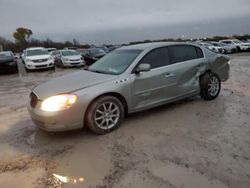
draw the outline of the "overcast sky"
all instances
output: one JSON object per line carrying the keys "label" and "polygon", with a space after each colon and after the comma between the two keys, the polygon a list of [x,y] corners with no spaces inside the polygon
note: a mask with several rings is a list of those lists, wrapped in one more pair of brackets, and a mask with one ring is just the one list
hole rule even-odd
{"label": "overcast sky", "polygon": [[90,43],[115,43],[128,42],[136,40],[157,39],[173,37],[177,38],[182,36],[189,37],[202,37],[216,35],[222,35],[243,34],[250,33],[250,0],[122,0],[26,0],[0,0],[0,35],[12,40],[12,34],[16,28],[21,26],[30,28],[34,32],[33,38],[50,38],[57,41],[68,40],[75,38],[81,42]]}

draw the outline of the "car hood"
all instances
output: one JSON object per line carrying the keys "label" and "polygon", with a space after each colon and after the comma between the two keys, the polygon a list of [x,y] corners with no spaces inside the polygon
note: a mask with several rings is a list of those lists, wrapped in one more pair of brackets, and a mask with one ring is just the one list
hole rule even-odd
{"label": "car hood", "polygon": [[81,58],[81,56],[79,55],[76,55],[72,56],[64,56],[62,57],[70,60],[82,59]]}
{"label": "car hood", "polygon": [[96,73],[82,70],[72,73],[56,78],[53,79],[49,81],[39,85],[34,88],[33,89],[34,93],[37,94],[37,95],[40,100],[44,100],[48,97],[56,95],[65,93],[69,93],[92,86],[98,84],[115,79],[118,76]]}
{"label": "car hood", "polygon": [[11,57],[9,58],[2,58],[0,59],[0,63],[4,63],[13,62],[15,60]]}
{"label": "car hood", "polygon": [[25,58],[32,60],[46,59],[48,59],[52,56],[50,55],[39,55],[35,56],[28,56]]}

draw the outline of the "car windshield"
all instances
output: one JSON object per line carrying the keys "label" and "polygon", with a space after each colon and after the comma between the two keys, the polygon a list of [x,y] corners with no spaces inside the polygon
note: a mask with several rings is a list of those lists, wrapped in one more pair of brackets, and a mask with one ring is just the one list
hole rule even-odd
{"label": "car windshield", "polygon": [[32,56],[45,55],[49,55],[49,54],[47,50],[35,49],[37,50],[27,50],[27,52],[26,56]]}
{"label": "car windshield", "polygon": [[126,70],[140,53],[141,53],[141,50],[117,50],[105,56],[99,60],[89,67],[89,71],[102,73],[107,74],[119,75],[120,74]]}
{"label": "car windshield", "polygon": [[95,49],[91,49],[89,50],[90,54],[94,55],[102,53],[106,53],[105,52],[103,49],[99,48],[93,48]]}
{"label": "car windshield", "polygon": [[70,56],[81,55],[77,52],[75,51],[62,51],[62,56]]}
{"label": "car windshield", "polygon": [[219,48],[220,45],[218,43],[214,42],[210,43],[214,46],[218,46]]}
{"label": "car windshield", "polygon": [[1,52],[0,55],[0,59],[12,58],[12,54],[9,52]]}
{"label": "car windshield", "polygon": [[229,44],[223,43],[221,41],[220,46],[229,46]]}
{"label": "car windshield", "polygon": [[233,42],[238,44],[241,43],[242,43],[242,42],[238,40],[234,40]]}
{"label": "car windshield", "polygon": [[83,49],[79,49],[76,51],[83,54],[87,54],[87,50]]}

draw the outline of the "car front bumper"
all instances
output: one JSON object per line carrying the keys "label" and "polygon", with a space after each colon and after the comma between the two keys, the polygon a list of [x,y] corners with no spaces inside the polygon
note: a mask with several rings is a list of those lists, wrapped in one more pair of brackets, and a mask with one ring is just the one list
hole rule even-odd
{"label": "car front bumper", "polygon": [[12,62],[10,63],[1,63],[0,66],[0,73],[13,72],[17,72],[18,70],[17,63],[16,62]]}
{"label": "car front bumper", "polygon": [[240,46],[240,48],[242,51],[246,51],[250,50],[250,46]]}
{"label": "car front bumper", "polygon": [[82,60],[78,61],[63,61],[64,68],[65,67],[73,67],[80,66],[84,66],[85,62]]}
{"label": "car front bumper", "polygon": [[43,111],[39,108],[39,104],[38,103],[38,107],[34,108],[29,104],[28,103],[27,108],[33,122],[41,129],[45,130],[49,132],[59,132],[83,128],[83,115],[77,117],[77,111],[79,112],[80,108],[79,110],[77,106],[75,108],[71,108],[67,110],[56,112],[47,112]]}
{"label": "car front bumper", "polygon": [[53,60],[50,60],[42,63],[26,62],[25,65],[26,68],[32,70],[41,69],[45,69],[54,67],[55,65]]}

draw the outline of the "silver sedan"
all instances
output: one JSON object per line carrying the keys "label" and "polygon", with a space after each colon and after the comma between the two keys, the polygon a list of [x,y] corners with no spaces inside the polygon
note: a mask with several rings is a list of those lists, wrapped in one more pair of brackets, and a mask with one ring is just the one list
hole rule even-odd
{"label": "silver sedan", "polygon": [[213,100],[219,95],[221,87],[221,81],[226,81],[229,77],[230,62],[228,56],[217,54],[207,49],[194,44],[182,43],[147,43],[119,48],[99,60],[86,70],[82,70],[60,77],[51,80],[32,89],[28,106],[28,110],[33,121],[42,129],[49,131],[63,131],[81,128],[87,126],[95,133],[100,134],[104,134],[114,130],[119,127],[126,114],[140,111],[155,107],[192,96],[199,95],[205,100]]}

